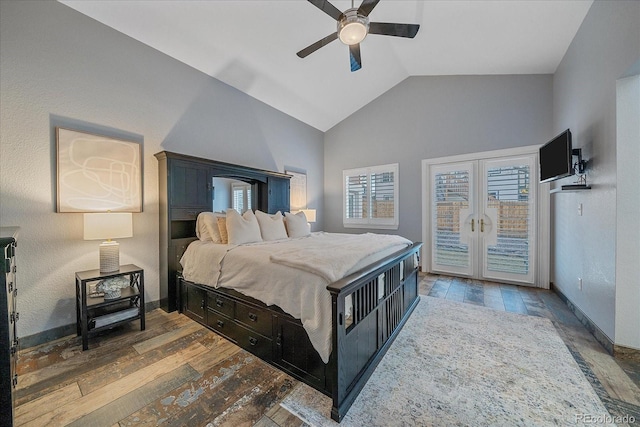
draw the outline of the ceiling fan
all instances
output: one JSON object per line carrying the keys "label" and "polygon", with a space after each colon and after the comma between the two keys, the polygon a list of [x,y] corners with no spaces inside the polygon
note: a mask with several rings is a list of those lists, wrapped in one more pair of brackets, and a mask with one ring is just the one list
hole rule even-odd
{"label": "ceiling fan", "polygon": [[322,47],[339,38],[345,44],[349,46],[351,72],[359,70],[362,66],[360,51],[360,42],[369,34],[376,34],[409,38],[414,38],[419,30],[419,24],[409,24],[370,22],[368,16],[380,0],[363,0],[359,8],[355,8],[352,1],[352,7],[342,12],[326,0],[307,0],[337,21],[337,31],[301,50],[297,54],[300,58],[304,58]]}

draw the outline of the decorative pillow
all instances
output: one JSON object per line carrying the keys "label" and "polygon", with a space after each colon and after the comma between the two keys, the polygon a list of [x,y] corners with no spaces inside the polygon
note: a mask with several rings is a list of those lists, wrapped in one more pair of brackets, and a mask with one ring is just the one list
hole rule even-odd
{"label": "decorative pillow", "polygon": [[199,239],[205,241],[209,240],[215,243],[221,243],[221,236],[218,229],[217,220],[217,216],[220,215],[212,212],[201,212],[198,216],[196,222],[196,234]]}
{"label": "decorative pillow", "polygon": [[236,211],[233,209],[227,209],[226,226],[229,244],[239,244],[257,242],[262,241],[259,224],[254,214],[251,210],[247,210],[242,216]]}
{"label": "decorative pillow", "polygon": [[285,219],[286,229],[289,237],[293,238],[296,237],[302,237],[306,236],[310,234],[310,228],[307,221],[305,213],[301,211],[295,214],[287,212],[285,214]]}
{"label": "decorative pillow", "polygon": [[224,216],[221,216],[217,217],[217,226],[219,233],[221,242],[219,243],[228,244],[228,234],[227,230],[226,217]]}
{"label": "decorative pillow", "polygon": [[205,212],[201,212],[197,217],[196,222],[196,235],[199,240],[204,241],[211,241],[212,239],[205,225],[204,224],[204,219],[203,219]]}
{"label": "decorative pillow", "polygon": [[288,238],[284,223],[284,218],[279,210],[275,215],[270,215],[256,209],[255,215],[259,225],[262,238],[265,241],[279,240]]}

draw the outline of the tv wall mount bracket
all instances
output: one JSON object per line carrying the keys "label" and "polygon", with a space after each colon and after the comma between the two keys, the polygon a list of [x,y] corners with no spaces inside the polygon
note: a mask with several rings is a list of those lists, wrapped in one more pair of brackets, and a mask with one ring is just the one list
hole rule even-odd
{"label": "tv wall mount bracket", "polygon": [[583,174],[585,173],[587,161],[582,159],[582,149],[580,148],[575,148],[573,149],[572,150],[572,156],[577,157],[577,161],[573,164],[574,169],[574,173],[578,175]]}

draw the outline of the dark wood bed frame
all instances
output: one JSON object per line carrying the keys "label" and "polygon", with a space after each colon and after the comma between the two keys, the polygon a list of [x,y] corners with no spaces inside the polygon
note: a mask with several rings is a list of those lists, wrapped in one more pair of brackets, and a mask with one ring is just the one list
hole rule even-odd
{"label": "dark wood bed frame", "polygon": [[[332,298],[332,351],[328,364],[324,364],[311,343],[300,321],[289,315],[276,306],[270,306],[230,289],[214,288],[184,280],[180,274],[180,259],[189,243],[195,239],[195,223],[198,213],[212,210],[212,181],[214,177],[234,178],[252,184],[252,206],[269,213],[289,211],[289,175],[209,160],[164,151],[156,154],[159,164],[160,218],[160,285],[161,307],[167,311],[179,310],[186,315],[229,339],[264,360],[332,398],[331,418],[340,422],[418,303],[418,259],[421,243],[416,243],[327,286]],[[351,316],[345,316],[347,295],[352,297]]]}

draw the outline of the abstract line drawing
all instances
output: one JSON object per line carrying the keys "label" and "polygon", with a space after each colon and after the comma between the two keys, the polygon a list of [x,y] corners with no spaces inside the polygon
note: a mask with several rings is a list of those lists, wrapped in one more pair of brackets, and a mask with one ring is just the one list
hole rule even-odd
{"label": "abstract line drawing", "polygon": [[307,177],[305,173],[290,171],[285,171],[286,174],[291,175],[290,184],[290,211],[293,212],[307,208]]}
{"label": "abstract line drawing", "polygon": [[57,212],[142,212],[142,178],[141,147],[140,143],[56,127],[57,159]]}

